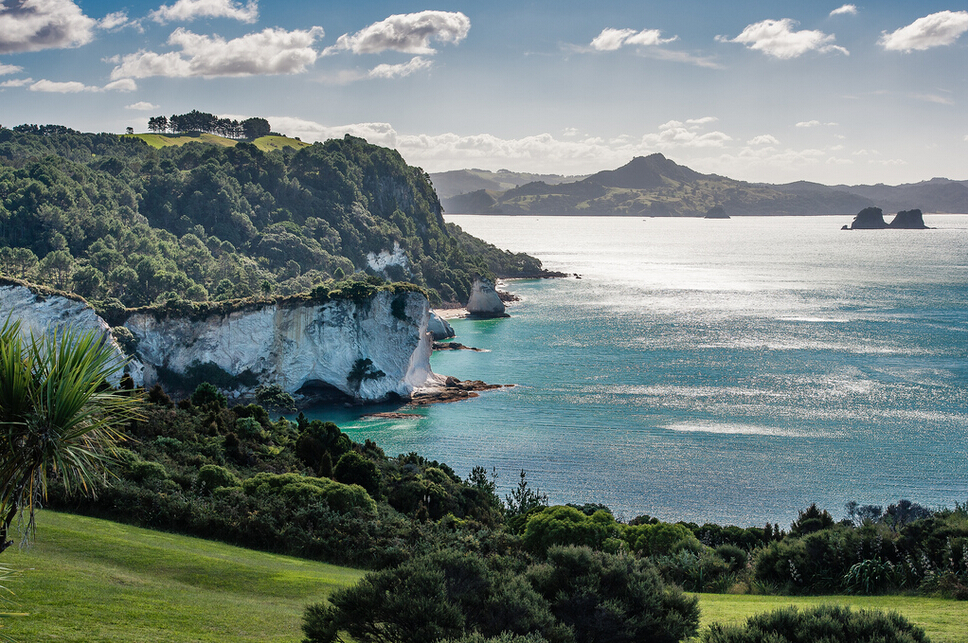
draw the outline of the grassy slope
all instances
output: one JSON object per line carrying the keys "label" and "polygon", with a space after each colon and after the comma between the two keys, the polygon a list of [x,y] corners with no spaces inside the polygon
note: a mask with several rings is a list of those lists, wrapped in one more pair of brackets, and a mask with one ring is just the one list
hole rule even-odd
{"label": "grassy slope", "polygon": [[[188,143],[196,142],[209,143],[229,147],[235,146],[239,141],[207,133],[175,134],[161,134],[143,133],[130,136],[142,139],[149,145],[156,148],[184,145]],[[283,136],[266,136],[255,139],[254,144],[263,151],[268,151],[285,147],[299,148],[308,146],[309,144]]]}
{"label": "grassy slope", "polygon": [[17,641],[46,640],[86,642],[191,642],[258,641],[295,643],[301,639],[300,623],[305,605],[325,598],[333,589],[354,583],[363,573],[356,570],[232,547],[218,543],[130,527],[105,521],[45,511],[38,515],[37,542],[24,552],[12,547],[2,555],[2,563],[23,573],[4,584],[16,594],[2,610],[28,615],[5,618],[2,633]]}
{"label": "grassy slope", "polygon": [[[208,541],[130,527],[110,522],[46,511],[38,515],[37,542],[25,552],[13,547],[2,555],[2,564],[24,572],[4,584],[16,593],[3,610],[27,615],[3,618],[3,633],[17,641],[52,640],[67,642],[130,642],[173,643],[239,641],[296,642],[301,639],[300,625],[304,607],[327,596],[333,589],[351,584],[363,576],[361,571],[242,549]],[[925,629],[933,643],[968,643],[968,603],[917,597],[787,597],[702,594],[700,598],[703,625],[713,622],[740,623],[752,614],[789,605],[808,606],[826,602],[897,611]]]}
{"label": "grassy slope", "polygon": [[755,613],[765,612],[792,605],[804,608],[826,603],[848,605],[855,609],[875,609],[898,612],[910,621],[924,629],[932,643],[968,643],[968,602],[918,597],[896,596],[820,596],[798,597],[700,594],[701,626],[704,627],[713,622],[740,624]]}

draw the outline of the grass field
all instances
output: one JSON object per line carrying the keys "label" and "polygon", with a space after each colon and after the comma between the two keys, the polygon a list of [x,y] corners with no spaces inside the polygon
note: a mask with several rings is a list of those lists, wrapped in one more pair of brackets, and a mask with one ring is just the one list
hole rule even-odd
{"label": "grass field", "polygon": [[968,643],[968,602],[918,597],[896,596],[876,596],[872,597],[832,596],[800,597],[700,594],[700,603],[702,628],[713,622],[740,624],[755,613],[766,612],[793,605],[803,608],[824,604],[848,605],[855,609],[878,609],[886,611],[896,611],[925,630],[932,643]]}
{"label": "grass field", "polygon": [[[297,643],[301,640],[300,624],[305,605],[324,599],[333,589],[352,584],[363,575],[357,570],[248,550],[209,541],[145,530],[100,520],[45,511],[38,514],[37,540],[27,551],[12,547],[0,556],[1,563],[22,572],[4,583],[13,593],[0,611],[20,615],[3,617],[0,633],[15,641],[102,642],[149,643],[240,642],[255,641]],[[740,623],[753,614],[789,605],[810,606],[822,603],[848,604],[855,608],[894,609],[925,629],[933,643],[968,643],[968,602],[912,597],[784,597],[704,594],[700,596],[703,627],[712,622]]]}
{"label": "grass field", "polygon": [[[159,148],[174,146],[179,146],[194,142],[207,143],[228,147],[234,147],[239,141],[207,133],[165,134],[142,133],[140,134],[126,135],[143,140],[149,145],[155,148]],[[310,145],[288,137],[272,135],[258,138],[253,142],[262,152],[287,147],[300,148]]]}
{"label": "grass field", "polygon": [[363,574],[356,570],[247,550],[208,541],[145,530],[99,520],[44,511],[38,514],[37,542],[24,552],[12,547],[2,554],[2,564],[22,572],[4,583],[14,593],[0,610],[27,615],[4,618],[1,633],[21,643],[29,641],[159,643],[260,641],[296,643],[301,639],[300,625],[305,605],[325,598],[334,588],[352,584]]}

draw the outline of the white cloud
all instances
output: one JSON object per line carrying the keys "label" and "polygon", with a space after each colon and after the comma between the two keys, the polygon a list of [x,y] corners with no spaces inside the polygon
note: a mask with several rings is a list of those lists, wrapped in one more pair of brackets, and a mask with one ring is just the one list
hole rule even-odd
{"label": "white cloud", "polygon": [[5,75],[22,72],[24,68],[17,66],[13,65],[9,65],[0,63],[0,75]]}
{"label": "white cloud", "polygon": [[808,128],[817,127],[821,125],[820,121],[816,120],[809,121],[803,121],[796,123],[795,127],[800,128]]}
{"label": "white cloud", "polygon": [[661,30],[647,29],[640,31],[632,29],[624,29],[606,28],[590,42],[590,47],[595,51],[614,51],[623,46],[657,46],[678,40],[678,35],[664,40],[661,36]]}
{"label": "white cloud", "polygon": [[373,24],[352,35],[346,34],[339,37],[335,45],[326,49],[324,55],[347,49],[357,54],[370,53],[378,53],[389,50],[418,55],[431,55],[437,52],[430,46],[431,40],[445,43],[458,44],[466,37],[471,25],[469,18],[461,12],[425,11],[417,13],[392,15],[384,20]]}
{"label": "white cloud", "polygon": [[182,28],[176,29],[168,39],[168,44],[179,47],[182,51],[161,53],[143,51],[123,56],[110,75],[112,79],[159,76],[172,77],[203,77],[290,74],[301,73],[318,58],[319,54],[312,48],[313,42],[324,34],[320,26],[306,30],[285,31],[274,27],[227,41],[218,36],[199,35]]}
{"label": "white cloud", "polygon": [[185,22],[192,21],[198,18],[226,18],[233,19],[248,23],[255,23],[258,18],[258,0],[250,0],[246,5],[230,0],[177,0],[173,6],[163,5],[157,10],[150,13],[149,17],[156,22],[163,24],[176,21]]}
{"label": "white cloud", "polygon": [[859,12],[856,6],[852,4],[846,4],[830,12],[830,17],[841,15],[855,15]]}
{"label": "white cloud", "polygon": [[123,79],[111,82],[103,87],[93,86],[86,85],[77,81],[67,81],[63,82],[44,79],[31,83],[28,89],[33,92],[54,93],[72,93],[93,92],[116,91],[127,92],[136,90],[137,87],[134,81],[130,79]]}
{"label": "white cloud", "polygon": [[51,93],[69,93],[92,92],[98,91],[99,87],[89,86],[77,81],[57,82],[43,79],[36,82],[29,87],[29,91]]}
{"label": "white cloud", "polygon": [[725,36],[716,36],[718,42],[730,42],[744,44],[749,48],[779,59],[793,59],[811,51],[826,53],[836,51],[849,56],[847,49],[832,44],[835,39],[834,35],[828,35],[818,30],[809,30],[793,31],[797,22],[790,19],[768,20],[749,25],[735,38],[731,39]]}
{"label": "white cloud", "polygon": [[145,101],[141,101],[125,106],[125,110],[126,109],[141,111],[147,111],[154,110],[159,108],[159,106]]}
{"label": "white cloud", "polygon": [[682,51],[675,51],[657,47],[652,47],[638,50],[639,55],[665,61],[682,63],[694,65],[700,67],[714,69],[721,69],[725,68],[714,57],[698,55]]}
{"label": "white cloud", "polygon": [[968,11],[942,11],[918,19],[909,25],[898,29],[890,34],[884,31],[879,43],[885,50],[898,51],[908,53],[914,50],[924,50],[934,47],[952,45],[968,28]]}
{"label": "white cloud", "polygon": [[22,87],[30,84],[35,81],[31,78],[27,78],[23,79],[13,79],[1,82],[0,83],[0,88],[9,88]]}
{"label": "white cloud", "polygon": [[912,96],[918,100],[945,105],[954,105],[954,100],[949,97],[932,94],[917,94]]}
{"label": "white cloud", "polygon": [[377,78],[390,79],[408,76],[418,71],[430,68],[433,64],[431,60],[424,58],[420,56],[416,56],[406,63],[400,64],[381,64],[371,70],[368,75],[371,78]]}
{"label": "white cloud", "polygon": [[778,139],[771,135],[759,135],[747,141],[747,144],[752,146],[771,145],[779,145],[780,143]]}
{"label": "white cloud", "polygon": [[93,29],[97,22],[83,14],[82,10],[71,0],[4,0],[0,6],[0,54],[17,52],[38,51],[43,49],[76,47],[89,43],[93,38]]}
{"label": "white cloud", "polygon": [[569,127],[562,130],[562,135],[566,137],[574,137],[579,134],[579,130],[577,128]]}
{"label": "white cloud", "polygon": [[140,26],[138,22],[129,20],[126,10],[121,10],[107,15],[103,18],[97,21],[97,28],[108,31],[115,31],[128,26]]}
{"label": "white cloud", "polygon": [[646,134],[641,138],[643,145],[661,150],[666,150],[683,147],[697,148],[706,147],[722,147],[725,143],[733,140],[729,135],[719,131],[715,131],[702,134],[698,133],[699,127],[685,127],[686,123],[695,123],[699,121],[710,122],[705,119],[690,120],[685,123],[677,120],[671,120],[659,126],[658,132]]}
{"label": "white cloud", "polygon": [[697,126],[705,125],[720,120],[716,117],[709,116],[696,119],[687,119],[686,124]]}

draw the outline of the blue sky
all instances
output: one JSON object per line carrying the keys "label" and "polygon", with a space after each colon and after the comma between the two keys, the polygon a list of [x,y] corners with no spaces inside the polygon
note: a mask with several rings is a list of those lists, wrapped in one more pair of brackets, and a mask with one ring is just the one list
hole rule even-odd
{"label": "blue sky", "polygon": [[265,116],[276,130],[311,142],[350,133],[399,149],[408,161],[431,172],[468,167],[576,174],[617,167],[635,156],[658,152],[695,169],[752,181],[783,182],[803,179],[835,184],[915,182],[938,176],[968,180],[968,7],[959,3],[880,1],[871,5],[809,2],[652,2],[640,0],[472,2],[197,0],[138,1],[0,0],[0,124],[59,123],[85,131],[146,131],[149,116],[179,114],[194,109],[234,117]]}

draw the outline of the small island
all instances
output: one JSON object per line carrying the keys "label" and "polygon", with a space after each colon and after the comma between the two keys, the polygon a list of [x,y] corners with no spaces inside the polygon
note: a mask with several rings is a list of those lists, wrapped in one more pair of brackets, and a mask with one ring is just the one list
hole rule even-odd
{"label": "small island", "polygon": [[716,205],[708,209],[704,217],[706,219],[729,219],[729,216],[721,205]]}
{"label": "small island", "polygon": [[890,223],[885,222],[882,208],[872,207],[866,207],[858,213],[851,224],[842,226],[842,230],[859,230],[882,229],[930,229],[924,224],[922,211],[918,209],[899,211]]}

